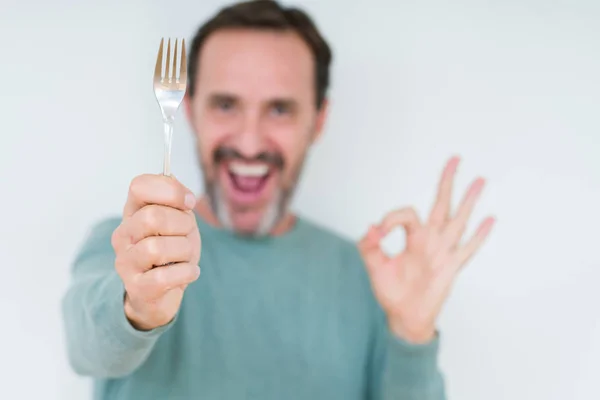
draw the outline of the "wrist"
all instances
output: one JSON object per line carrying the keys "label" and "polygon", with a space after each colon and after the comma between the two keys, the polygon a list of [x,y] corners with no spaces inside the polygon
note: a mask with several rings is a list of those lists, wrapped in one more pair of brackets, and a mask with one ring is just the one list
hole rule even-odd
{"label": "wrist", "polygon": [[125,292],[124,303],[124,309],[125,315],[128,321],[136,330],[143,331],[151,331],[154,327],[145,322],[138,311],[133,307],[131,300]]}
{"label": "wrist", "polygon": [[388,328],[393,335],[411,344],[426,344],[430,342],[435,338],[436,330],[434,326],[413,327],[409,327],[401,321],[392,318],[388,318]]}

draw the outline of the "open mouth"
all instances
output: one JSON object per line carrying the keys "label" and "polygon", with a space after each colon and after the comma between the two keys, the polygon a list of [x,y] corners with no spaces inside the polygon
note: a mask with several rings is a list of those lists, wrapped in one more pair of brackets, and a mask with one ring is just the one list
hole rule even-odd
{"label": "open mouth", "polygon": [[237,161],[232,161],[225,164],[225,170],[229,181],[233,199],[238,202],[251,202],[256,201],[263,197],[268,188],[268,184],[275,172],[268,163],[248,163]]}
{"label": "open mouth", "polygon": [[246,193],[255,193],[260,191],[264,186],[269,176],[269,167],[265,164],[247,164],[233,161],[229,164],[228,173],[236,190]]}

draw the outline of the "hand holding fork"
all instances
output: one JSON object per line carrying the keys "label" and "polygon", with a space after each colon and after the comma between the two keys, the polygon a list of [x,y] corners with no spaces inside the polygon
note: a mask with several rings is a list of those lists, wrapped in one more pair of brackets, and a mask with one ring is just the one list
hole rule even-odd
{"label": "hand holding fork", "polygon": [[165,150],[163,175],[146,174],[135,177],[131,182],[120,226],[112,233],[111,242],[116,255],[115,268],[125,287],[124,311],[130,324],[138,330],[151,330],[171,322],[179,309],[185,289],[200,276],[199,264],[201,249],[200,234],[193,210],[196,200],[192,192],[171,176],[170,165],[171,142],[175,115],[184,97],[187,79],[185,48],[183,40],[179,70],[177,66],[178,56],[176,40],[173,60],[171,64],[170,39],[167,46],[165,73],[162,72],[164,38],[160,44],[154,75],[154,91],[162,113],[165,132]]}

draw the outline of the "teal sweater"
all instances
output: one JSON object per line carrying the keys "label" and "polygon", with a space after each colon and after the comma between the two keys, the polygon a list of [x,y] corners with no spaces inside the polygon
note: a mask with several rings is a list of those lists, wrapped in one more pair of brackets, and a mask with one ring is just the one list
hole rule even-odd
{"label": "teal sweater", "polygon": [[197,281],[187,287],[179,313],[170,324],[149,332],[136,331],[127,321],[123,307],[124,286],[115,271],[111,235],[121,220],[112,218],[94,226],[74,260],[71,284],[63,300],[63,312],[69,361],[75,373],[94,378],[94,400],[181,400],[185,399],[336,400],[445,400],[444,382],[437,365],[438,339],[423,345],[410,345],[388,332],[383,314],[372,294],[369,281],[358,252],[354,244],[305,219],[299,219],[293,230],[282,236],[250,240],[211,226],[197,218],[202,238],[201,275]]}

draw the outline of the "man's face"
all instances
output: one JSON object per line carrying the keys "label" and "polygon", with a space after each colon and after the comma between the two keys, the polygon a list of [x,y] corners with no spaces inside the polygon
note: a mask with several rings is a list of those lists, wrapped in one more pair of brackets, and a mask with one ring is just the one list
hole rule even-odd
{"label": "man's face", "polygon": [[293,32],[241,30],[218,31],[208,37],[201,50],[194,96],[186,102],[189,120],[196,133],[199,154],[205,180],[205,188],[214,213],[225,227],[246,234],[262,235],[270,232],[283,215],[298,180],[308,148],[321,131],[324,121],[326,106],[317,111],[315,99],[314,59],[308,46]]}

